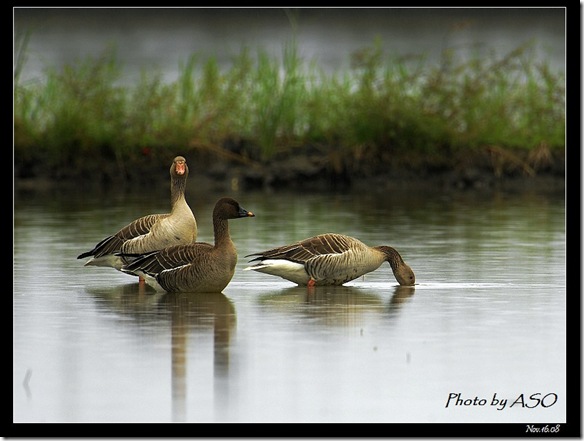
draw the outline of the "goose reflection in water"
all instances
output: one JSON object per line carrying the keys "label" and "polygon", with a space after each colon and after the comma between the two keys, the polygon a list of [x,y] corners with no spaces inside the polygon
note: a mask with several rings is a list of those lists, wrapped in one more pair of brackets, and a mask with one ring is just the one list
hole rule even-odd
{"label": "goose reflection in water", "polygon": [[163,293],[157,294],[154,288],[144,284],[134,283],[127,283],[122,285],[114,286],[86,287],[86,292],[92,296],[96,301],[100,309],[105,309],[109,312],[112,311],[120,314],[132,316],[140,323],[151,320],[159,321],[161,317],[157,317],[158,303]]}
{"label": "goose reflection in water", "polygon": [[[155,293],[154,289],[142,284],[127,284],[111,288],[87,289],[90,294],[100,301],[101,305],[114,312],[134,317],[136,325],[140,325],[170,320],[172,415],[173,421],[178,422],[187,421],[187,376],[189,355],[205,360],[209,355],[213,356],[213,399],[218,417],[228,409],[229,389],[229,360],[230,344],[236,325],[236,312],[233,303],[222,293],[198,294],[194,295],[187,293]],[[213,333],[213,354],[190,354],[187,347],[189,337],[207,333],[210,328]]]}
{"label": "goose reflection in water", "polygon": [[229,387],[229,353],[231,337],[236,325],[236,315],[233,303],[222,293],[201,294],[191,295],[187,293],[170,293],[163,296],[159,304],[163,308],[171,311],[172,323],[172,373],[173,417],[174,421],[186,421],[186,395],[187,387],[186,383],[187,361],[187,339],[190,329],[205,329],[212,326],[213,330],[213,359],[214,401],[218,415],[224,412],[228,407]]}
{"label": "goose reflection in water", "polygon": [[401,308],[411,300],[411,298],[415,292],[415,287],[411,286],[397,286],[394,291],[387,308],[387,312],[391,315],[397,314]]}
{"label": "goose reflection in water", "polygon": [[384,299],[386,290],[343,285],[341,286],[324,286],[314,290],[307,290],[304,286],[299,286],[281,289],[259,297],[259,303],[273,310],[287,311],[318,319],[324,324],[334,326],[356,326],[361,324],[367,314],[382,314],[387,311],[394,315],[401,307],[407,303],[416,290],[413,286],[396,286],[388,304]]}

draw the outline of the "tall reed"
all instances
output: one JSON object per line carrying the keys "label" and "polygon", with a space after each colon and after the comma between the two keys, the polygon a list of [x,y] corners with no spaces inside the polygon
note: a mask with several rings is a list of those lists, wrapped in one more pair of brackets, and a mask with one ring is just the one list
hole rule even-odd
{"label": "tall reed", "polygon": [[267,162],[273,155],[292,154],[309,146],[334,162],[339,169],[356,160],[384,161],[397,155],[422,154],[447,156],[451,151],[486,147],[534,149],[543,145],[550,149],[565,148],[565,82],[563,74],[552,70],[547,64],[534,61],[533,44],[525,44],[501,57],[494,54],[461,60],[453,50],[446,50],[438,66],[427,62],[421,57],[406,59],[385,54],[380,41],[353,54],[351,68],[327,73],[314,62],[308,63],[299,56],[296,41],[284,44],[282,57],[271,57],[260,49],[255,53],[244,47],[228,68],[221,68],[215,58],[203,60],[196,54],[180,65],[177,82],[165,82],[155,73],[143,72],[134,85],[121,82],[123,69],[113,48],[108,48],[98,57],[81,60],[60,70],[48,70],[40,81],[23,84],[20,78],[26,50],[19,51],[14,77],[14,145],[16,161],[29,161],[40,158],[55,166],[78,164],[92,157],[120,162],[139,155],[146,149],[173,150],[186,148],[219,151],[234,145],[238,146],[232,154]]}

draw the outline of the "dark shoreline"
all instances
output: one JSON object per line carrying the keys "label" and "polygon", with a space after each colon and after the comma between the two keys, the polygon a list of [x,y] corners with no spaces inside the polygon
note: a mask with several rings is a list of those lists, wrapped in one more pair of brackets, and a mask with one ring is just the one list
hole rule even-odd
{"label": "dark shoreline", "polygon": [[[190,171],[189,185],[201,191],[216,192],[265,190],[272,191],[341,192],[385,192],[403,189],[409,191],[486,191],[513,192],[564,193],[566,188],[566,176],[564,152],[548,155],[538,162],[523,152],[503,158],[482,149],[469,156],[468,152],[443,158],[415,157],[411,156],[377,161],[373,160],[335,163],[334,158],[307,154],[276,158],[262,163],[243,160],[229,160],[198,152],[176,152],[186,156]],[[172,161],[171,155],[157,155],[157,157],[138,158],[133,164],[119,164],[114,161],[95,159],[55,170],[50,170],[38,164],[30,167],[17,161],[14,170],[14,191],[30,191],[77,190],[103,192],[115,191],[124,192],[140,189],[144,191],[168,190],[168,170],[165,164]]]}

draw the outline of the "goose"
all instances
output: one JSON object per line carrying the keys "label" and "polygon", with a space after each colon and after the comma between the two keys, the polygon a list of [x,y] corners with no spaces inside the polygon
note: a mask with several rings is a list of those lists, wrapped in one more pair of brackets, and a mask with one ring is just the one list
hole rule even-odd
{"label": "goose", "polygon": [[[111,267],[120,271],[124,265],[133,259],[132,255],[138,255],[161,249],[168,246],[178,244],[188,244],[197,240],[197,225],[196,220],[185,198],[186,183],[189,172],[186,160],[182,155],[174,158],[170,168],[171,186],[171,212],[164,214],[152,214],[141,217],[133,221],[114,234],[102,240],[91,250],[80,254],[76,259],[90,258],[83,266],[94,266]],[[142,277],[138,281],[143,282]]]}
{"label": "goose", "polygon": [[140,256],[123,267],[122,271],[143,277],[146,283],[158,290],[162,289],[167,292],[220,293],[229,283],[233,277],[237,260],[237,252],[230,236],[228,220],[249,217],[256,217],[253,213],[241,207],[237,201],[228,197],[223,197],[216,202],[213,213],[214,245],[203,242],[197,242],[186,245],[175,245]]}
{"label": "goose", "polygon": [[300,285],[314,286],[325,285],[341,285],[379,268],[383,262],[387,261],[391,267],[394,275],[400,285],[411,286],[415,285],[415,276],[413,270],[406,264],[397,250],[389,246],[369,246],[354,237],[335,233],[326,233],[307,238],[295,243],[247,255],[246,258],[257,256],[249,261],[256,263],[246,267],[245,270],[252,270],[280,277]]}

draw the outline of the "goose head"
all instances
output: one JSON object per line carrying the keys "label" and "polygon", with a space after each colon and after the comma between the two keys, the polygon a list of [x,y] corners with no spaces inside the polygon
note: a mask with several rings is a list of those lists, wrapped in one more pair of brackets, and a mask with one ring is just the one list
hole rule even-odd
{"label": "goose head", "polygon": [[227,197],[223,197],[217,201],[213,213],[213,218],[218,219],[223,219],[223,220],[240,218],[245,217],[255,217],[255,214],[241,207],[239,203],[235,200],[231,198]]}
{"label": "goose head", "polygon": [[415,275],[412,269],[407,264],[403,263],[393,270],[394,275],[399,284],[403,286],[411,286],[415,285]]}
{"label": "goose head", "polygon": [[188,167],[186,163],[186,159],[182,156],[178,156],[174,158],[174,159],[170,169],[171,176],[183,176],[186,178],[188,175],[189,171]]}
{"label": "goose head", "polygon": [[405,286],[411,286],[415,285],[415,275],[410,266],[405,263],[398,251],[391,247],[386,246],[375,247],[380,250],[385,254],[385,258],[391,266],[394,276],[400,285]]}

